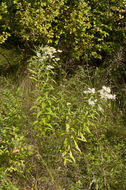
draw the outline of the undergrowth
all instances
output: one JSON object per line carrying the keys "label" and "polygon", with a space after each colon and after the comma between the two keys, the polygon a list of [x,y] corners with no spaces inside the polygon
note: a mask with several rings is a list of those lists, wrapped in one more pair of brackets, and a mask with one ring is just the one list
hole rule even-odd
{"label": "undergrowth", "polygon": [[[29,60],[27,71],[27,83],[21,83],[18,87],[11,82],[7,78],[1,77],[0,92],[0,161],[1,165],[0,174],[0,190],[16,189],[27,190],[51,190],[55,189],[60,190],[78,190],[83,189],[110,190],[114,190],[118,189],[125,190],[126,186],[126,155],[125,151],[126,139],[126,134],[124,128],[122,113],[118,107],[118,103],[119,95],[116,91],[112,81],[99,80],[101,70],[96,69],[94,73],[90,67],[79,67],[72,77],[67,76],[65,72],[62,68],[62,64],[59,58],[61,51],[52,47],[46,46],[37,49],[34,56]],[[23,92],[26,86],[27,88],[30,83],[30,87],[27,93]],[[95,79],[97,75],[98,80]]]}

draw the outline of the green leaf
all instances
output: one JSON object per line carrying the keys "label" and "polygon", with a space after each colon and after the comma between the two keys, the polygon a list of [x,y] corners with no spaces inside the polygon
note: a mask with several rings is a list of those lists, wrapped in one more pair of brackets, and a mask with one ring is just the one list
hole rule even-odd
{"label": "green leaf", "polygon": [[41,111],[40,110],[37,114],[37,117],[38,119],[43,112]]}
{"label": "green leaf", "polygon": [[[84,136],[80,131],[78,135],[81,136],[76,138],[84,142],[87,142],[86,138]],[[80,137],[81,137],[81,138],[80,139]]]}
{"label": "green leaf", "polygon": [[33,125],[35,125],[40,121],[37,120],[33,122]]}
{"label": "green leaf", "polygon": [[81,151],[75,139],[74,141],[75,147],[81,154]]}
{"label": "green leaf", "polygon": [[76,162],[74,157],[71,151],[69,153],[70,157],[74,162],[75,163]]}

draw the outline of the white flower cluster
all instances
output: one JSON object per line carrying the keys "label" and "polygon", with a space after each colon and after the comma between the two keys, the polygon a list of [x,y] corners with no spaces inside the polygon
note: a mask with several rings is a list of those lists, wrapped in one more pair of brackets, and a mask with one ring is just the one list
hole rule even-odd
{"label": "white flower cluster", "polygon": [[86,91],[82,91],[86,94],[95,94],[95,88],[88,88],[88,90]]}
{"label": "white flower cluster", "polygon": [[[56,53],[61,53],[62,51],[61,50],[57,50],[53,47],[47,46],[43,47],[40,47],[39,51],[36,53],[37,57],[38,57],[40,62],[47,61],[48,59],[52,59],[54,63],[55,62],[57,62],[61,59],[60,58],[55,56]],[[55,67],[51,65],[47,65],[46,68],[46,70],[50,70],[54,68]]]}
{"label": "white flower cluster", "polygon": [[[98,93],[100,97],[100,99],[109,100],[107,99],[115,100],[116,99],[116,95],[115,94],[111,94],[111,90],[110,87],[103,86],[101,90],[99,90],[96,92],[95,88],[87,88],[89,89],[82,92],[85,94],[93,94]],[[97,101],[97,99],[93,100],[91,98],[88,100],[88,104],[91,105],[95,105],[95,104]],[[101,110],[100,106],[99,109],[100,110]]]}
{"label": "white flower cluster", "polygon": [[101,90],[97,91],[100,93],[100,98],[103,99],[107,100],[108,99],[115,100],[116,99],[116,95],[115,94],[111,94],[111,89],[109,87],[103,86]]}
{"label": "white flower cluster", "polygon": [[56,58],[54,54],[58,52],[60,53],[63,51],[59,50],[56,50],[54,47],[46,46],[40,49],[42,51],[42,55],[40,52],[37,52],[37,57],[40,58],[40,57],[44,60],[49,59],[47,58],[54,59],[55,61],[59,61],[60,59],[61,58]]}
{"label": "white flower cluster", "polygon": [[88,101],[89,106],[90,105],[96,105],[94,104],[98,101],[96,100],[92,101],[90,98]]}
{"label": "white flower cluster", "polygon": [[53,58],[55,57],[54,54],[55,53],[57,52],[55,48],[53,47],[45,46],[42,50],[45,57],[46,58],[47,57],[48,59],[48,57],[52,59]]}
{"label": "white flower cluster", "polygon": [[67,102],[67,106],[70,106],[72,104],[69,102]]}
{"label": "white flower cluster", "polygon": [[36,54],[38,58],[42,56],[41,55],[38,51]]}
{"label": "white flower cluster", "polygon": [[46,69],[49,70],[55,68],[51,65],[47,65]]}

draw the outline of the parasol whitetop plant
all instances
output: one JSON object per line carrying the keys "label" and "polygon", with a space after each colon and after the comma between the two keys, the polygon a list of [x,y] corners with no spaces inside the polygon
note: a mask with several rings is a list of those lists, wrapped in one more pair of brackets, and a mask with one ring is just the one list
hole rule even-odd
{"label": "parasol whitetop plant", "polygon": [[83,91],[83,93],[89,96],[90,96],[88,100],[88,104],[92,106],[96,106],[97,104],[98,108],[97,110],[99,111],[103,111],[103,110],[100,104],[101,103],[105,101],[105,102],[109,100],[114,100],[116,99],[116,95],[111,93],[111,91],[110,87],[106,86],[101,86],[103,87],[99,90],[94,89],[96,88],[88,88],[88,89]]}

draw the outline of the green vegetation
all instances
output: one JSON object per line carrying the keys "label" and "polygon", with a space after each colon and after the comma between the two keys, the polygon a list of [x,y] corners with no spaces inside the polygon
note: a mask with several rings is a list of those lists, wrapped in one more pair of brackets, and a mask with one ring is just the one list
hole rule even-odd
{"label": "green vegetation", "polygon": [[63,0],[59,1],[55,0],[54,1],[50,0],[46,1],[12,0],[6,1],[2,0],[0,4],[1,5],[0,14],[0,24],[1,28],[0,35],[0,43],[4,42],[10,37],[19,39],[28,45],[35,44],[41,44],[55,46],[63,49],[65,54],[63,58],[67,59],[73,58],[75,62],[76,60],[80,59],[87,62],[91,59],[102,59],[103,54],[111,55],[115,49],[117,49],[121,43],[125,40],[125,19],[126,1],[124,0],[112,1],[96,0],[75,1]]}
{"label": "green vegetation", "polygon": [[125,50],[126,44],[125,20],[126,10],[126,0],[110,1],[99,0],[71,1],[67,0],[55,1],[50,0],[46,1],[12,0],[6,1],[2,0],[0,3],[0,104],[0,190],[82,190],[126,190],[126,133],[125,124],[126,88],[125,84],[126,54]]}

